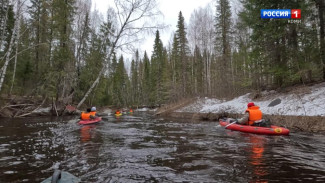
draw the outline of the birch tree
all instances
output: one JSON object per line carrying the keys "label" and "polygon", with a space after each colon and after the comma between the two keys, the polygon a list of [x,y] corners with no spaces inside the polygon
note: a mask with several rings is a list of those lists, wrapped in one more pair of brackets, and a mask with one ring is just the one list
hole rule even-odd
{"label": "birch tree", "polygon": [[3,43],[6,36],[6,30],[8,19],[8,15],[10,11],[9,0],[2,0],[0,3],[1,7],[0,8],[0,52],[3,48]]}
{"label": "birch tree", "polygon": [[[10,96],[12,93],[12,91],[15,80],[16,73],[17,61],[18,54],[19,44],[20,34],[20,30],[21,26],[19,25],[20,23],[21,17],[20,13],[17,17],[17,20],[16,20],[18,23],[16,39],[15,57],[14,66],[14,70],[12,78],[12,83],[10,89]],[[18,6],[20,6],[20,0],[18,0]]]}
{"label": "birch tree", "polygon": [[1,69],[0,82],[0,93],[4,82],[5,77],[8,65],[11,59],[10,57],[13,49],[14,43],[15,45],[15,40],[16,40],[19,33],[17,35],[17,32],[19,28],[19,20],[18,16],[19,17],[21,13],[22,4],[23,5],[20,0],[18,0],[16,4],[16,17],[12,34],[11,35],[10,41],[9,43],[7,52],[5,54],[5,60],[4,64]]}
{"label": "birch tree", "polygon": [[325,24],[324,26],[325,22],[325,2],[322,0],[315,0],[316,4],[318,8],[319,27],[320,33],[320,52],[322,64],[323,76],[323,80],[325,80]]}
{"label": "birch tree", "polygon": [[[214,51],[214,40],[215,36],[214,19],[213,11],[209,3],[205,8],[200,8],[194,11],[191,15],[188,31],[190,47],[194,55],[195,59],[198,59],[198,51],[204,52],[206,56],[205,56],[203,60],[203,64],[198,64],[198,67],[194,67],[198,70],[203,71],[203,73],[197,73],[204,76],[202,83],[204,81],[203,88],[204,94],[211,94],[211,71],[212,55]],[[201,78],[195,78],[200,80]],[[195,91],[198,89],[195,87]]]}
{"label": "birch tree", "polygon": [[83,52],[85,52],[89,35],[90,33],[90,18],[91,1],[89,0],[78,0],[77,2],[76,0],[77,11],[75,19],[74,36],[75,36],[76,44],[75,53],[77,69],[77,75],[80,76],[81,63],[84,55]]}
{"label": "birch tree", "polygon": [[[144,33],[148,33],[152,31],[163,27],[155,21],[161,14],[158,10],[156,0],[114,0],[115,7],[117,20],[116,23],[116,31],[111,33],[113,40],[110,48],[105,59],[105,62],[110,62],[114,53],[119,49],[128,49],[133,48],[133,44],[141,40],[141,36]],[[79,108],[87,98],[92,91],[99,82],[101,78],[107,69],[107,64],[103,64],[105,65],[98,74],[96,79],[85,94],[77,106]]]}

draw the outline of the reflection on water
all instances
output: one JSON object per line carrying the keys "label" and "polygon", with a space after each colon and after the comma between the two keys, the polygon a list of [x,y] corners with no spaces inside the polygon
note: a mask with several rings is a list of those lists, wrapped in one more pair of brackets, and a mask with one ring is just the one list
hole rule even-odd
{"label": "reflection on water", "polygon": [[250,163],[253,167],[252,167],[255,179],[250,182],[267,183],[268,181],[262,178],[265,177],[263,176],[268,175],[268,172],[266,166],[265,158],[263,155],[265,149],[264,148],[266,140],[267,139],[263,136],[257,135],[250,135],[248,139],[250,144],[249,153],[251,154],[249,159]]}
{"label": "reflection on water", "polygon": [[153,118],[144,114],[144,116],[124,115],[117,118],[113,116],[106,117],[103,121],[96,125],[81,126],[77,124],[77,119],[53,118],[5,119],[0,121],[0,182],[39,182],[51,175],[54,168],[60,168],[81,178],[83,182],[299,182],[325,182],[325,146],[323,142],[324,136],[315,134],[293,133],[289,136],[268,136],[248,134],[226,130],[215,122],[194,122],[184,121],[180,122]]}
{"label": "reflection on water", "polygon": [[80,128],[80,132],[81,142],[88,142],[91,138],[92,132],[91,130],[97,126],[95,125],[85,125]]}

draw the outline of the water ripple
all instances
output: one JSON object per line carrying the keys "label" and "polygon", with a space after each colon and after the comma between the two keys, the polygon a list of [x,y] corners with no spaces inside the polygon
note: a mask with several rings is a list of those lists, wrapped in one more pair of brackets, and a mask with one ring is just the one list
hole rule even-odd
{"label": "water ripple", "polygon": [[152,118],[148,115],[141,116],[122,116],[118,119],[113,116],[106,118],[97,125],[79,126],[76,119],[66,118],[43,118],[15,119],[5,120],[0,127],[0,179],[6,182],[39,182],[51,175],[54,169],[59,168],[67,171],[81,178],[83,182],[220,182],[325,182],[325,144],[323,143],[324,135],[304,133],[293,133],[289,136],[268,136],[248,134],[226,130],[215,122],[178,122]]}

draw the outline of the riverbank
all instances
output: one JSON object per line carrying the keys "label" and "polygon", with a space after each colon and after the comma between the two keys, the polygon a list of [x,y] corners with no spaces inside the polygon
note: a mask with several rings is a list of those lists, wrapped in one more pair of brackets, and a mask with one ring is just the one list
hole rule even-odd
{"label": "riverbank", "polygon": [[[321,116],[294,116],[272,115],[263,115],[264,120],[265,119],[269,119],[274,125],[281,126],[287,128],[291,130],[291,132],[296,131],[302,131],[318,133],[325,133],[325,118]],[[239,118],[243,115],[241,114],[227,113],[202,113],[182,112],[171,112],[167,114],[158,115],[165,118],[181,119],[184,121],[189,121],[187,120],[196,121],[218,121],[218,119],[224,117]]]}
{"label": "riverbank", "polygon": [[174,104],[160,109],[155,113],[160,116],[184,119],[201,120],[218,121],[219,118],[224,117],[240,118],[246,109],[247,102],[253,102],[260,107],[263,113],[263,118],[271,120],[272,124],[285,127],[293,130],[325,133],[325,82],[309,86],[298,86],[287,88],[281,91],[265,91],[257,93],[249,93],[230,100],[222,100],[214,98],[199,98],[183,101],[178,104]]}
{"label": "riverbank", "polygon": [[[296,86],[283,89],[280,91],[265,91],[253,93],[249,93],[230,100],[211,98],[195,98],[183,100],[179,103],[175,103],[164,106],[157,110],[153,110],[148,108],[134,109],[134,111],[150,111],[154,113],[158,116],[169,117],[188,120],[201,120],[218,121],[219,118],[224,117],[240,118],[245,110],[248,102],[253,102],[260,107],[263,113],[263,117],[270,120],[275,125],[282,126],[294,130],[313,132],[325,132],[325,81],[311,86]],[[8,102],[0,108],[0,117],[20,117],[47,116],[75,115],[79,115],[81,111],[72,106],[55,105],[54,102],[41,98],[20,97],[16,98],[7,98]],[[107,107],[98,108],[98,113],[105,115],[110,115],[113,110]]]}

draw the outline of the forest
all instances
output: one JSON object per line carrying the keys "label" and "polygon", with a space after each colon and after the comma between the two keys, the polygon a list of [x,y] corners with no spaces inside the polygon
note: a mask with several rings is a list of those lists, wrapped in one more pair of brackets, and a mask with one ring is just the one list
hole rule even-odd
{"label": "forest", "polygon": [[[1,105],[5,104],[5,98],[24,96],[51,101],[59,105],[73,105],[79,108],[83,105],[112,106],[120,107],[129,106],[135,107],[144,106],[155,107],[189,98],[200,97],[231,98],[252,91],[259,91],[269,89],[280,89],[290,86],[325,81],[325,4],[324,0],[288,0],[284,1],[272,0],[240,0],[236,1],[216,0],[212,6],[199,7],[193,11],[189,20],[185,20],[181,11],[177,14],[178,20],[170,42],[164,45],[161,39],[161,32],[166,27],[163,22],[153,21],[161,16],[156,0],[114,0],[104,16],[97,10],[92,8],[92,0],[0,0],[0,83]],[[287,19],[260,19],[260,9],[301,9],[301,19],[294,22]],[[155,34],[152,54],[138,48],[133,44],[142,40],[142,35]],[[126,52],[133,54],[129,61],[126,56]],[[234,12],[232,6],[236,6],[238,11]]]}

